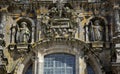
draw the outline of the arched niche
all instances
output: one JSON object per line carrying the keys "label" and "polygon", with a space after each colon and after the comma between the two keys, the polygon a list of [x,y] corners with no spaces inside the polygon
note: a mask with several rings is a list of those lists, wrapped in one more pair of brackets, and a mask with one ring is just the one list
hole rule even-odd
{"label": "arched niche", "polygon": [[95,16],[97,17],[90,17],[86,23],[85,28],[85,37],[88,39],[85,39],[91,42],[94,41],[103,41],[101,42],[107,41],[108,37],[107,38],[108,32],[108,24],[107,20],[103,17],[98,16],[100,17]]}
{"label": "arched niche", "polygon": [[[28,17],[21,17],[15,20],[16,24],[16,30],[15,39],[15,43],[21,43],[21,41],[19,41],[19,36],[21,36],[20,33],[20,28],[22,32],[23,29],[24,31],[25,29],[25,34],[27,32],[29,35],[29,40],[28,38],[27,42],[30,43],[34,41],[34,37],[35,25],[34,21],[30,18]],[[24,28],[22,24],[23,22],[26,23],[25,28]]]}

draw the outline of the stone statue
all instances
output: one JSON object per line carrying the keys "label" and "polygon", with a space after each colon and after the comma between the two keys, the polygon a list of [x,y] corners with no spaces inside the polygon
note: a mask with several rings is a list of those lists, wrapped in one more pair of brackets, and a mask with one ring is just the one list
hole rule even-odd
{"label": "stone statue", "polygon": [[28,42],[30,38],[30,31],[27,26],[27,23],[25,22],[21,22],[20,26],[21,24],[21,27],[19,27],[17,32],[18,32],[17,36],[19,36],[17,38],[19,39],[17,39],[19,43],[20,42]]}
{"label": "stone statue", "polygon": [[45,14],[41,19],[43,24],[48,25],[50,18],[48,14]]}
{"label": "stone statue", "polygon": [[119,10],[116,10],[115,13],[115,17],[116,27],[116,31],[119,32],[120,32],[120,17]]}
{"label": "stone statue", "polygon": [[71,16],[71,9],[68,7],[64,7],[64,12],[63,10],[64,15],[66,18],[70,18]]}
{"label": "stone statue", "polygon": [[94,22],[95,23],[91,25],[91,28],[92,40],[97,41],[101,41],[103,37],[103,28],[100,24],[100,22],[101,21],[97,20]]}
{"label": "stone statue", "polygon": [[64,5],[63,0],[57,0],[57,8],[59,13],[59,17],[62,17],[63,10],[62,10]]}
{"label": "stone statue", "polygon": [[47,14],[43,15],[43,17],[41,19],[41,28],[43,35],[43,36],[47,36],[48,35],[47,32],[49,28],[49,26],[50,18],[48,14]]}

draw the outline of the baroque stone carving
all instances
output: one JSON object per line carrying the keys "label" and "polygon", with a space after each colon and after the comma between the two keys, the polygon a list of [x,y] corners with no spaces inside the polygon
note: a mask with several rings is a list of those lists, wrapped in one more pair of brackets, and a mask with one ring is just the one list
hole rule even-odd
{"label": "baroque stone carving", "polygon": [[44,24],[46,23],[42,23],[41,27],[42,26],[44,36],[49,38],[54,37],[74,37],[76,31],[76,27],[77,25],[73,22],[70,21],[70,19],[65,18],[67,19],[62,20],[64,19],[54,19],[50,21],[51,22]]}

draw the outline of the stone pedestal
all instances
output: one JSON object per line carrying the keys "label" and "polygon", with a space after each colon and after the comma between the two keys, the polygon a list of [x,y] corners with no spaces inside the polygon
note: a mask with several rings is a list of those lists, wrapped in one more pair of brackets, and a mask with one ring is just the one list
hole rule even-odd
{"label": "stone pedestal", "polygon": [[33,70],[34,68],[33,74],[39,74],[36,72],[38,72],[37,68],[38,70],[38,65],[37,67],[38,63],[38,58],[36,56],[34,59],[34,63]]}

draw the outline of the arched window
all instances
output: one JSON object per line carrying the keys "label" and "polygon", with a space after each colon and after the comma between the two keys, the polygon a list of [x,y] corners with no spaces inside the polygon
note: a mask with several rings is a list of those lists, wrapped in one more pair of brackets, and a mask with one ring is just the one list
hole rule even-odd
{"label": "arched window", "polygon": [[31,64],[26,71],[25,74],[32,74],[32,64]]}
{"label": "arched window", "polygon": [[75,74],[75,56],[67,54],[49,54],[51,55],[46,55],[44,58],[44,74]]}
{"label": "arched window", "polygon": [[91,65],[89,64],[87,64],[87,74],[95,74],[95,73]]}

